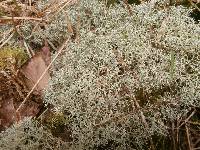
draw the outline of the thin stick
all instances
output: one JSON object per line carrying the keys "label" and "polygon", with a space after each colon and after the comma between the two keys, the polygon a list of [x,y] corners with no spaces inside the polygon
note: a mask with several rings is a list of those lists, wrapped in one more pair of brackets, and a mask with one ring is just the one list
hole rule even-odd
{"label": "thin stick", "polygon": [[14,18],[6,16],[2,16],[0,19],[1,20],[13,20],[11,19],[16,20],[31,20],[40,21],[44,21],[44,19],[42,18],[26,17],[12,17]]}
{"label": "thin stick", "polygon": [[[200,138],[196,140],[194,144],[194,147],[198,146],[197,144],[199,144],[200,140]],[[200,150],[200,147],[199,148]],[[194,148],[194,149],[195,149],[196,148]]]}
{"label": "thin stick", "polygon": [[56,51],[57,49],[52,42],[47,39],[46,39],[48,43],[51,47],[52,49]]}
{"label": "thin stick", "polygon": [[185,125],[187,137],[188,142],[189,150],[193,150],[190,140],[189,130],[188,129],[187,124]]}
{"label": "thin stick", "polygon": [[0,49],[13,37],[14,33],[14,31],[8,38],[8,39],[3,42],[0,46]]}
{"label": "thin stick", "polygon": [[195,125],[200,126],[200,123],[198,122],[187,121],[187,123]]}
{"label": "thin stick", "polygon": [[4,37],[0,40],[0,44],[1,43],[5,40],[8,35],[10,35],[11,32],[15,30],[12,28],[8,31],[9,32],[4,33]]}
{"label": "thin stick", "polygon": [[47,112],[49,108],[47,108],[40,114],[40,117],[39,115],[37,119],[43,118],[41,117]]}
{"label": "thin stick", "polygon": [[196,113],[196,110],[194,110],[190,115],[178,128],[179,128],[183,125],[188,122],[191,117]]}
{"label": "thin stick", "polygon": [[29,0],[29,6],[31,6],[32,2],[33,1]]}
{"label": "thin stick", "polygon": [[199,12],[200,10],[200,9],[196,4],[191,1],[193,0],[189,0],[189,1],[193,7],[194,6]]}
{"label": "thin stick", "polygon": [[29,58],[32,58],[34,54],[34,52],[30,50],[25,40],[23,40],[24,46],[25,47],[28,54]]}
{"label": "thin stick", "polygon": [[40,77],[35,84],[32,89],[31,89],[26,97],[17,109],[16,112],[20,112],[19,111],[23,106],[28,99],[31,94],[42,79],[49,69],[53,63],[57,58],[62,51],[65,47],[69,40],[69,38],[68,38],[59,49],[58,52],[51,62]]}

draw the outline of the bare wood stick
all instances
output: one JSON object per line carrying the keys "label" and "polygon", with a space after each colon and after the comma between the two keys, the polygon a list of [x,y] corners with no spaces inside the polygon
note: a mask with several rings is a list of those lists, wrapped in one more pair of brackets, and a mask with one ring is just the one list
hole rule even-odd
{"label": "bare wood stick", "polygon": [[29,58],[32,58],[34,54],[34,52],[30,49],[29,49],[28,45],[25,40],[23,40],[24,46],[26,49],[27,53],[29,56]]}
{"label": "bare wood stick", "polygon": [[8,40],[6,40],[0,45],[0,49],[13,37],[14,33],[14,32],[6,39]]}
{"label": "bare wood stick", "polygon": [[49,108],[46,108],[38,117],[38,119],[42,118],[43,115],[47,112]]}
{"label": "bare wood stick", "polygon": [[200,8],[191,0],[188,1],[191,3],[192,7],[193,5],[199,12],[200,10]]}
{"label": "bare wood stick", "polygon": [[2,34],[4,34],[4,37],[0,40],[0,44],[1,43],[5,40],[8,35],[11,35],[9,34],[15,30],[12,28],[7,32]]}
{"label": "bare wood stick", "polygon": [[189,130],[188,129],[187,124],[185,125],[187,137],[188,142],[189,150],[193,150],[190,140]]}
{"label": "bare wood stick", "polygon": [[42,18],[38,18],[30,17],[12,17],[6,16],[2,16],[0,19],[1,20],[13,20],[11,19],[16,20],[29,20],[42,21],[46,21]]}
{"label": "bare wood stick", "polygon": [[[200,123],[198,122],[187,121],[187,123],[194,125],[200,126]],[[199,138],[199,140],[200,140],[200,139]]]}
{"label": "bare wood stick", "polygon": [[178,128],[179,128],[183,125],[188,122],[191,117],[196,113],[196,110],[194,110],[190,115]]}

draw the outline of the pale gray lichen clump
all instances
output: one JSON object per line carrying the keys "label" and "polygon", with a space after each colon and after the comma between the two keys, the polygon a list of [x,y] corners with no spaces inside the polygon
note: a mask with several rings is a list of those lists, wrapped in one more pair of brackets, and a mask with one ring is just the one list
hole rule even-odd
{"label": "pale gray lichen clump", "polygon": [[46,130],[42,126],[38,124],[39,123],[34,121],[30,118],[25,118],[23,121],[13,125],[13,126],[7,129],[7,130],[0,133],[0,149],[3,150],[38,150],[61,149],[68,149],[67,145],[62,142],[57,138],[53,137],[51,133],[50,133]]}
{"label": "pale gray lichen clump", "polygon": [[[189,11],[183,7],[167,7],[161,10],[159,5],[146,3],[135,6],[131,6],[132,14],[130,15],[128,11],[120,5],[113,6],[106,8],[104,4],[94,0],[85,0],[80,3],[79,7],[69,9],[68,12],[73,19],[79,11],[81,20],[80,37],[80,43],[70,42],[64,53],[58,60],[55,65],[56,68],[48,90],[46,92],[45,101],[54,105],[55,109],[58,111],[66,110],[70,112],[72,119],[72,128],[73,146],[77,149],[88,149],[100,145],[104,145],[110,141],[117,143],[119,149],[130,149],[134,147],[138,149],[142,149],[142,145],[154,134],[159,134],[163,135],[167,134],[167,128],[164,124],[165,119],[177,119],[184,113],[190,110],[191,106],[200,107],[200,26],[193,21],[189,16]],[[141,117],[139,111],[143,112],[149,127],[145,127]],[[141,107],[140,110],[135,106],[135,99]]]}
{"label": "pale gray lichen clump", "polygon": [[[44,20],[43,21],[27,20],[20,20],[20,25],[17,26],[17,36],[13,36],[10,40],[7,41],[7,44],[14,47],[19,45],[22,44],[21,40],[22,36],[24,41],[25,40],[27,44],[31,45],[33,50],[36,50],[33,48],[40,46],[40,47],[44,45],[44,39],[46,39],[50,42],[57,46],[62,43],[62,40],[66,38],[67,34],[66,16],[62,13],[59,13],[54,16],[52,12],[55,11],[53,8],[51,10],[45,9],[49,5],[54,2],[53,1],[47,0],[41,0],[34,2],[36,3],[34,7],[37,11],[45,14],[39,18]],[[7,36],[9,30],[13,31],[13,26],[14,25],[6,23],[8,24],[2,24],[0,28],[0,37],[1,39],[5,39],[8,35]]]}
{"label": "pale gray lichen clump", "polygon": [[[45,103],[53,105],[56,111],[63,112],[69,112],[70,128],[72,132],[72,141],[67,145],[51,135],[47,130],[28,119],[25,120],[19,124],[9,128],[4,132],[0,133],[0,149],[74,149],[78,150],[87,149],[97,149],[106,144],[109,148],[122,150],[125,149],[148,149],[145,147],[153,135],[164,136],[168,134],[168,127],[166,121],[178,119],[188,112],[193,107],[200,107],[200,27],[189,15],[190,10],[183,7],[166,6],[167,1],[153,1],[139,5],[130,6],[131,13],[121,4],[108,7],[96,0],[82,0],[79,5],[75,5],[62,10],[53,20],[50,24],[46,24],[45,29],[43,29],[39,26],[33,33],[33,29],[37,23],[34,22],[24,21],[20,27],[19,30],[28,43],[38,44],[43,45],[44,37],[54,44],[59,44],[72,33],[67,33],[67,26],[66,15],[68,15],[73,25],[77,24],[77,15],[80,15],[80,41],[72,40],[64,50],[55,63],[53,69],[53,75],[50,85],[45,94]],[[37,7],[41,9],[46,6],[47,1],[40,1]],[[5,29],[10,29],[12,26],[6,25],[0,28],[0,33],[3,33]],[[17,45],[17,39],[13,38],[7,43],[11,45]]]}

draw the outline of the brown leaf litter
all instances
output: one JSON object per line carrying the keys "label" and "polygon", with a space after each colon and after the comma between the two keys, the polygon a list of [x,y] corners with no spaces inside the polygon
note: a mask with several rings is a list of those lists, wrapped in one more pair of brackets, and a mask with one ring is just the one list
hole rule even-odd
{"label": "brown leaf litter", "polygon": [[[44,45],[46,46],[42,48],[42,50],[37,53],[29,60],[19,68],[17,68],[16,63],[16,61],[12,61],[15,63],[13,63],[8,67],[1,68],[0,75],[0,83],[1,81],[0,88],[0,131],[8,127],[15,122],[20,120],[24,118],[25,117],[35,117],[43,106],[43,91],[44,89],[48,84],[50,77],[49,73],[47,72],[37,86],[37,87],[17,114],[16,112],[17,108],[18,108],[25,98],[27,94],[32,88],[47,67],[47,66],[50,62],[50,53],[49,49],[47,45]],[[9,60],[16,59],[11,57],[10,57]]]}

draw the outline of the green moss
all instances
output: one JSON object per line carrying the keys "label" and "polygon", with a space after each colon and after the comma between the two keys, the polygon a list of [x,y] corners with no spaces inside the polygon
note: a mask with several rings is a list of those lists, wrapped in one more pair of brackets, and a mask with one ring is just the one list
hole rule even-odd
{"label": "green moss", "polygon": [[61,113],[55,113],[57,114],[53,114],[49,117],[47,117],[49,118],[45,120],[46,122],[47,127],[51,129],[54,128],[58,128],[59,126],[63,126],[68,124],[69,122],[69,121],[68,117]]}
{"label": "green moss", "polygon": [[19,68],[27,61],[28,57],[28,55],[22,50],[24,49],[19,48],[15,48],[5,47],[7,48],[0,49],[0,69],[9,69],[10,67],[14,65],[15,66],[18,68]]}
{"label": "green moss", "polygon": [[71,136],[71,130],[70,125],[71,121],[69,117],[69,116],[62,113],[54,113],[56,114],[52,114],[45,119],[43,123],[52,134],[54,136],[60,138],[64,141],[72,141]]}

